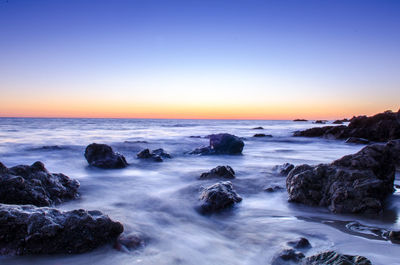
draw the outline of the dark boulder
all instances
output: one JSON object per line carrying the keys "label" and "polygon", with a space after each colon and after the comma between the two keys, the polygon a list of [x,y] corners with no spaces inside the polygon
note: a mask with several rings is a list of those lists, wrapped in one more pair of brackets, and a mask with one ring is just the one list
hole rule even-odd
{"label": "dark boulder", "polygon": [[372,265],[371,260],[370,262],[367,258],[360,256],[356,256],[346,255],[340,254],[334,251],[327,251],[329,252],[325,252],[308,257],[303,260],[301,264],[304,265]]}
{"label": "dark boulder", "polygon": [[264,189],[264,191],[272,193],[273,192],[284,190],[284,188],[280,186],[276,185],[275,186],[271,186]]}
{"label": "dark boulder", "polygon": [[334,124],[343,124],[344,122],[348,122],[350,121],[346,118],[341,120],[336,120],[333,122],[331,123]]}
{"label": "dark boulder", "polygon": [[277,265],[294,264],[292,263],[297,264],[305,257],[303,253],[300,252],[290,248],[291,249],[285,249],[283,250],[274,257],[271,264],[273,265]]}
{"label": "dark boulder", "polygon": [[190,153],[193,154],[230,154],[232,155],[241,154],[244,146],[243,140],[236,136],[230,134],[224,133],[220,134],[213,134],[208,136],[209,140],[209,146],[196,149]]}
{"label": "dark boulder", "polygon": [[293,164],[289,163],[284,163],[283,165],[279,165],[274,167],[274,169],[278,171],[280,175],[285,176],[287,176],[291,170],[295,167]]}
{"label": "dark boulder", "polygon": [[86,147],[85,153],[84,155],[90,165],[96,167],[100,168],[109,169],[123,168],[129,165],[128,164],[124,156],[121,154],[114,152],[110,146],[103,144],[92,143]]}
{"label": "dark boulder", "polygon": [[346,143],[363,144],[369,144],[370,142],[369,140],[362,138],[353,137],[349,137],[345,142]]}
{"label": "dark boulder", "polygon": [[306,122],[309,120],[303,119],[295,119],[292,121],[297,122]]}
{"label": "dark boulder", "polygon": [[217,167],[212,169],[208,172],[202,173],[200,177],[200,179],[223,178],[230,179],[234,179],[235,177],[235,173],[233,169],[229,166],[217,166]]}
{"label": "dark boulder", "polygon": [[294,247],[294,248],[299,249],[311,248],[311,245],[307,238],[301,237],[300,239],[293,241],[288,242],[288,244]]}
{"label": "dark boulder", "polygon": [[286,181],[286,185],[289,196],[289,201],[318,206],[327,206],[332,212],[339,213],[378,213],[382,211],[385,199],[394,191],[393,185],[395,173],[395,165],[399,158],[397,155],[400,153],[400,139],[386,144],[375,144],[364,147],[362,150],[355,154],[345,156],[337,160],[330,164],[321,164],[316,166],[302,165],[295,167],[288,175]]}
{"label": "dark boulder", "polygon": [[107,216],[98,211],[73,210],[73,211],[62,212],[56,209],[44,207],[40,208],[30,205],[21,206],[0,204],[0,255],[7,255],[56,254],[57,253],[70,254],[87,252],[116,239],[123,231],[123,227],[121,223],[113,221]]}
{"label": "dark boulder", "polygon": [[206,188],[201,192],[200,197],[201,202],[200,209],[202,213],[207,213],[216,212],[232,206],[236,203],[242,201],[242,198],[234,191],[232,183],[229,180],[224,182],[219,182],[210,186]]}
{"label": "dark boulder", "polygon": [[258,127],[251,128],[254,130],[263,130],[264,128],[260,126]]}
{"label": "dark boulder", "polygon": [[162,148],[151,151],[149,149],[145,149],[138,153],[137,156],[140,159],[151,159],[157,162],[162,162],[163,160],[163,158],[171,158],[171,155],[167,153],[162,149],[160,149]]}
{"label": "dark boulder", "polygon": [[49,173],[42,162],[37,161],[30,166],[26,165],[20,165],[9,168],[0,163],[0,203],[11,204],[30,204],[38,206],[48,206],[60,203],[64,201],[74,199],[78,197],[79,182],[61,173]]}
{"label": "dark boulder", "polygon": [[127,252],[135,250],[143,246],[144,246],[144,242],[142,238],[140,236],[133,234],[129,235],[122,235],[115,241],[114,248],[119,251]]}
{"label": "dark boulder", "polygon": [[269,135],[261,133],[259,134],[254,134],[253,137],[272,137],[272,135]]}
{"label": "dark boulder", "polygon": [[318,124],[325,124],[329,121],[325,120],[317,120],[313,123]]}
{"label": "dark boulder", "polygon": [[396,139],[400,139],[400,112],[396,113],[390,111],[386,111],[370,117],[364,116],[352,117],[348,126],[328,126],[308,129],[303,131],[298,131],[294,133],[294,136],[316,137],[321,137],[337,139],[346,139],[350,137],[362,138],[376,142],[384,142]]}

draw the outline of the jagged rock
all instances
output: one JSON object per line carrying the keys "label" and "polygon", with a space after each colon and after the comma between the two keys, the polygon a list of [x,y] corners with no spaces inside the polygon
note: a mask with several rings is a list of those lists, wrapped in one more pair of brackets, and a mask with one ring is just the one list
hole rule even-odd
{"label": "jagged rock", "polygon": [[140,159],[152,159],[157,162],[162,162],[163,160],[163,158],[171,158],[171,155],[167,153],[162,149],[160,149],[162,148],[151,151],[149,149],[145,149],[138,153],[137,156]]}
{"label": "jagged rock", "polygon": [[235,173],[233,169],[229,166],[217,166],[217,167],[212,169],[208,172],[202,173],[200,177],[200,179],[222,178],[233,179],[235,178]]}
{"label": "jagged rock", "polygon": [[369,144],[370,142],[369,140],[362,138],[353,137],[349,137],[345,142],[346,143],[364,144]]}
{"label": "jagged rock", "polygon": [[400,112],[396,113],[387,110],[386,112],[380,113],[370,117],[364,116],[352,117],[348,126],[340,125],[342,126],[327,126],[307,129],[307,130],[294,132],[294,136],[317,137],[321,137],[339,139],[346,139],[350,137],[363,138],[370,141],[383,142],[396,139],[400,139]]}
{"label": "jagged rock", "polygon": [[301,264],[304,265],[372,265],[372,264],[367,258],[360,256],[356,256],[346,255],[340,254],[334,251],[327,251],[329,252],[325,252],[308,257],[303,260]]}
{"label": "jagged rock", "polygon": [[294,248],[299,249],[311,248],[311,245],[307,238],[301,237],[300,239],[293,241],[288,242],[288,244],[294,247]]}
{"label": "jagged rock", "polygon": [[78,197],[79,182],[61,173],[49,173],[42,162],[38,161],[30,166],[26,165],[20,165],[9,168],[0,163],[0,203],[13,204],[30,204],[38,206],[48,206],[60,203],[64,201],[74,199]]}
{"label": "jagged rock", "polygon": [[92,143],[86,147],[85,153],[84,155],[90,165],[95,167],[107,169],[123,168],[129,165],[128,164],[124,156],[118,153],[114,152],[110,146],[103,144]]}
{"label": "jagged rock", "polygon": [[285,176],[287,176],[291,170],[295,167],[293,164],[289,163],[284,163],[283,165],[279,165],[274,168],[274,169],[278,171],[280,175]]}
{"label": "jagged rock", "polygon": [[233,189],[233,184],[229,181],[224,182],[219,182],[210,186],[206,188],[201,192],[200,197],[201,202],[200,209],[202,213],[216,212],[231,206],[243,200]]}
{"label": "jagged rock", "polygon": [[254,134],[253,137],[272,137],[272,135],[269,135],[261,133],[259,134]]}
{"label": "jagged rock", "polygon": [[123,231],[123,227],[121,223],[113,221],[107,216],[98,211],[73,210],[73,211],[62,212],[56,209],[44,207],[40,208],[30,205],[21,206],[0,204],[0,255],[7,255],[53,254],[58,253],[64,253],[66,254],[87,252],[116,239]]}
{"label": "jagged rock", "polygon": [[284,249],[274,257],[271,264],[274,265],[281,265],[288,264],[288,262],[290,262],[289,264],[293,262],[296,264],[297,264],[305,257],[304,254],[298,251],[296,251],[293,249]]}
{"label": "jagged rock", "polygon": [[230,134],[224,133],[219,134],[213,134],[208,136],[209,140],[209,146],[195,149],[190,154],[232,154],[232,155],[237,154],[241,154],[244,146],[244,142],[238,137]]}
{"label": "jagged rock", "polygon": [[309,205],[327,206],[332,212],[339,213],[378,213],[382,211],[384,202],[387,196],[393,193],[394,189],[393,185],[395,172],[395,163],[399,161],[400,145],[400,139],[386,144],[375,144],[367,146],[355,154],[345,156],[337,160],[330,164],[321,164],[316,166],[302,165],[296,167],[287,175],[286,185],[289,196],[289,201],[303,203]]}

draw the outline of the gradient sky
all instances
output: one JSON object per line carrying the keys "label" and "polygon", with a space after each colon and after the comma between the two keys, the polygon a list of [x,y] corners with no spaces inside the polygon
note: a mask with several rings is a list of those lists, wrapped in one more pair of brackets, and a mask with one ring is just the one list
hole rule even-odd
{"label": "gradient sky", "polygon": [[205,0],[192,1],[146,0],[119,1],[59,0],[0,0],[0,116],[81,117],[182,118],[250,118],[254,119],[339,118],[360,114],[372,114],[389,109],[396,110],[400,107],[400,1],[336,0],[307,1]]}

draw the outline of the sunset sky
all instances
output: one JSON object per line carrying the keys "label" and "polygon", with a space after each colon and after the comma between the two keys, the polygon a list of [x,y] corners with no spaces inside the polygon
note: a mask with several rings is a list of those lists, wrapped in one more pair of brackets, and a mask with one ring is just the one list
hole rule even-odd
{"label": "sunset sky", "polygon": [[389,109],[398,111],[400,104],[400,1],[337,0],[303,1],[211,0],[186,1],[153,0],[111,1],[67,0],[0,0],[0,116],[59,117],[188,118],[268,119],[319,118],[333,119],[362,114],[372,114]]}

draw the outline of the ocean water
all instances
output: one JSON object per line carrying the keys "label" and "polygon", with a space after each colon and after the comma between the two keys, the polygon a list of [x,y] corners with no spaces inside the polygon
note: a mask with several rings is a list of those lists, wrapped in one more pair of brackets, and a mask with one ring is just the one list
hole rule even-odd
{"label": "ocean water", "polygon": [[[389,198],[384,214],[378,217],[330,214],[327,209],[288,203],[286,190],[270,193],[263,191],[266,187],[278,185],[285,188],[285,178],[275,173],[274,166],[289,162],[296,165],[306,163],[311,164],[326,163],[360,150],[362,145],[346,144],[342,141],[313,138],[292,137],[293,131],[318,126],[309,122],[272,121],[190,120],[91,119],[46,119],[0,118],[0,161],[8,167],[42,161],[50,172],[65,174],[80,181],[80,198],[57,206],[61,210],[78,209],[99,210],[124,224],[126,234],[135,234],[145,238],[145,247],[131,252],[121,252],[108,245],[85,254],[13,257],[0,257],[0,264],[43,264],[47,265],[108,264],[268,264],[279,251],[287,247],[286,242],[302,237],[308,238],[313,247],[304,252],[307,256],[326,250],[335,250],[347,254],[356,254],[366,256],[375,264],[400,264],[398,257],[400,247],[373,234],[367,229],[354,228],[353,222],[358,222],[366,227],[375,227],[385,229],[399,229],[400,195],[397,191]],[[244,200],[233,208],[218,214],[202,216],[196,210],[200,188],[213,184],[219,180],[198,180],[199,175],[219,165],[230,165],[236,172],[237,179],[232,180],[234,188]],[[208,139],[191,137],[223,132],[230,133],[244,138],[245,144],[243,155],[235,156],[224,155],[212,156],[188,155],[189,151],[208,144]],[[108,144],[125,156],[130,166],[124,169],[106,170],[89,167],[83,155],[86,146],[92,142]],[[161,163],[136,159],[136,154],[144,148],[156,149],[161,147],[174,157]],[[273,138],[253,138],[254,133],[272,134]],[[261,125],[265,130],[252,130]]]}

